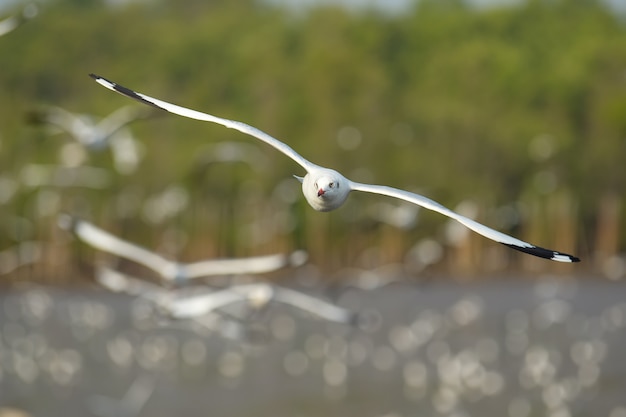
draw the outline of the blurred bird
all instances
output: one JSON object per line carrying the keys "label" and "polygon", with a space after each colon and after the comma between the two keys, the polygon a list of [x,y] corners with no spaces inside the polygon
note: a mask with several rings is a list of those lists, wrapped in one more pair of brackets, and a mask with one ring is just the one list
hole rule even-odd
{"label": "blurred bird", "polygon": [[216,123],[239,131],[260,140],[273,147],[291,159],[303,168],[307,172],[304,177],[294,176],[302,185],[302,191],[306,200],[313,209],[320,211],[330,211],[338,208],[343,205],[351,191],[358,191],[383,195],[405,201],[437,212],[455,220],[468,228],[481,235],[517,250],[536,256],[560,262],[578,262],[579,258],[571,255],[533,245],[490,228],[455,212],[430,199],[415,193],[386,186],[360,183],[349,180],[337,171],[314,164],[299,154],[288,145],[254,127],[241,122],[222,118],[172,104],[132,90],[94,74],[89,74],[97,83],[111,90],[156,108],[188,118]]}
{"label": "blurred bird", "polygon": [[210,293],[197,295],[173,300],[169,307],[173,318],[182,318],[199,316],[235,303],[244,303],[253,311],[258,311],[265,308],[272,302],[285,304],[304,311],[327,321],[351,325],[366,326],[368,318],[352,311],[337,306],[319,298],[308,295],[298,291],[265,283],[234,285],[228,288]]}
{"label": "blurred bird", "polygon": [[196,315],[188,314],[185,318],[187,323],[180,321],[172,322],[172,303],[177,300],[182,300],[205,293],[214,292],[214,290],[204,287],[198,287],[174,289],[169,289],[129,275],[103,265],[98,265],[95,270],[95,280],[103,287],[112,292],[127,294],[148,302],[158,315],[154,317],[161,327],[171,325],[178,328],[185,323],[195,330],[201,329],[202,333],[215,332],[228,339],[241,340],[247,333],[244,324],[231,320],[224,320],[222,314],[217,314],[216,310]]}
{"label": "blurred bird", "polygon": [[29,20],[35,17],[38,13],[38,8],[33,2],[24,7],[21,13],[11,16],[0,21],[0,37],[9,33],[16,29],[23,24]]}
{"label": "blurred bird", "polygon": [[296,251],[291,254],[277,254],[253,257],[233,259],[215,259],[189,263],[174,262],[146,249],[123,240],[99,228],[88,222],[66,215],[60,215],[58,219],[59,226],[76,234],[81,240],[95,248],[141,264],[155,271],[168,283],[181,284],[189,280],[212,276],[224,275],[265,273],[289,266],[299,266],[306,262],[307,254],[303,251]]}
{"label": "blurred bird", "polygon": [[[142,150],[139,144],[126,128],[130,123],[155,116],[155,112],[132,106],[124,106],[115,111],[108,116],[96,122],[93,117],[68,111],[59,107],[52,106],[27,113],[27,120],[34,124],[46,124],[56,128],[70,135],[74,141],[64,149],[68,166],[83,163],[86,156],[84,151],[98,152],[110,147],[116,170],[122,174],[129,174],[135,171],[141,159]],[[84,150],[81,155],[80,149]],[[74,148],[78,145],[79,149]]]}

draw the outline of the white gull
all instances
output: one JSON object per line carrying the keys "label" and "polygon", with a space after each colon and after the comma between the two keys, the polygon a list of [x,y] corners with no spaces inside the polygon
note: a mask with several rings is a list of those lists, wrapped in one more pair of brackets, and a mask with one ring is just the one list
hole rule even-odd
{"label": "white gull", "polygon": [[580,262],[579,258],[568,254],[540,247],[518,239],[495,230],[459,214],[428,198],[418,194],[386,186],[360,183],[349,180],[337,171],[314,164],[303,157],[286,144],[258,129],[242,122],[221,118],[166,102],[132,90],[94,74],[89,74],[94,80],[106,88],[154,107],[188,118],[220,124],[228,128],[235,129],[261,140],[289,157],[306,170],[307,174],[303,177],[294,176],[302,183],[302,191],[307,201],[317,211],[330,211],[342,206],[351,191],[360,191],[384,195],[406,201],[437,212],[455,220],[477,233],[490,239],[520,251],[536,256],[560,262]]}

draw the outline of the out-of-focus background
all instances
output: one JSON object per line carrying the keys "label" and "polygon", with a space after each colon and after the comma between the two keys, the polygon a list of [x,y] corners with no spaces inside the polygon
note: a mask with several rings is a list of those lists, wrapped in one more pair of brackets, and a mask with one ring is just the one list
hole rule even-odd
{"label": "out-of-focus background", "polygon": [[[620,1],[567,0],[487,1],[438,0],[372,1],[188,0],[52,0],[29,2],[0,0],[0,415],[16,409],[37,416],[86,415],[351,415],[381,417],[419,415],[626,416],[623,394],[626,372],[619,354],[625,348],[626,206],[626,6]],[[58,226],[58,214],[69,213],[171,259],[235,258],[302,249],[309,253],[307,265],[258,277],[316,295],[346,308],[375,310],[383,320],[374,330],[331,324],[279,309],[244,321],[265,336],[229,338],[186,330],[143,326],[145,309],[132,297],[108,293],[94,285],[94,267],[104,256]],[[253,125],[285,142],[311,161],[339,170],[352,180],[383,184],[418,192],[478,221],[532,243],[581,256],[580,264],[563,265],[522,254],[478,236],[440,215],[381,196],[354,193],[340,210],[321,214],[308,207],[292,174],[304,174],[297,164],[257,140],[223,127],[157,112],[100,87],[87,74],[96,73],[154,97]],[[124,106],[147,112],[103,142],[90,141],[95,124]],[[149,272],[124,262],[119,267],[140,274]]]}

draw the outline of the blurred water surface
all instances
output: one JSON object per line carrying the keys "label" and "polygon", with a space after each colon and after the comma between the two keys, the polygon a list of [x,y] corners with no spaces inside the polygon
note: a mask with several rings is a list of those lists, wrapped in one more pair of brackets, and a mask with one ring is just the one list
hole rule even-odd
{"label": "blurred water surface", "polygon": [[237,307],[211,318],[215,330],[202,329],[183,323],[159,323],[148,305],[128,296],[108,293],[98,289],[69,290],[27,285],[0,292],[0,408],[22,409],[34,416],[249,416],[511,416],[625,416],[626,365],[621,356],[626,349],[626,284],[616,281],[544,277],[535,281],[505,278],[466,285],[438,280],[426,284],[398,283],[368,290],[353,288],[331,293],[318,287],[293,287],[335,301],[341,306],[359,311],[377,311],[381,322],[367,330],[323,322],[286,306],[274,305],[251,316]]}

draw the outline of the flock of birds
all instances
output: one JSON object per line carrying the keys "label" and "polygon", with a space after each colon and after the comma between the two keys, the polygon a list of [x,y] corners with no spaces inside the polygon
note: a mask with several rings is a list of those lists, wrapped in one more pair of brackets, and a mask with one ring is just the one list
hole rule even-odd
{"label": "flock of birds", "polygon": [[[106,266],[99,266],[96,270],[96,281],[110,291],[126,293],[153,302],[156,311],[160,312],[164,318],[175,319],[194,319],[208,315],[233,304],[244,304],[252,310],[257,311],[267,307],[270,302],[286,304],[328,321],[350,325],[365,324],[365,319],[349,310],[340,308],[333,304],[291,289],[267,283],[250,283],[238,285],[230,285],[225,288],[216,288],[206,283],[209,278],[226,275],[238,276],[267,273],[286,267],[298,267],[306,261],[307,254],[300,250],[287,255],[278,254],[245,258],[229,259],[213,259],[184,264],[168,260],[157,254],[119,238],[86,221],[63,215],[59,218],[59,224],[64,228],[71,231],[81,240],[95,248],[135,262],[154,270],[159,276],[165,285],[157,285],[121,272]],[[188,287],[191,281],[203,281],[203,285]]]}
{"label": "flock of birds", "polygon": [[[258,274],[269,272],[288,266],[301,266],[306,260],[306,252],[298,251],[288,255],[278,254],[242,259],[207,260],[190,263],[175,262],[113,235],[84,220],[64,214],[59,217],[58,224],[64,229],[72,231],[78,238],[96,249],[137,263],[156,272],[162,282],[158,286],[107,267],[97,267],[97,281],[103,286],[113,291],[128,293],[154,302],[156,311],[171,319],[196,319],[219,310],[230,304],[243,303],[258,311],[271,302],[289,304],[329,321],[366,327],[371,320],[322,300],[289,289],[266,283],[247,284],[225,288],[210,288],[205,279],[212,276]],[[436,202],[420,195],[391,187],[359,183],[347,179],[337,171],[316,165],[304,158],[284,143],[255,128],[243,123],[220,118],[171,104],[134,91],[92,73],[91,77],[104,87],[149,105],[152,109],[123,107],[97,122],[57,107],[50,107],[31,113],[28,120],[65,132],[75,139],[61,154],[67,156],[64,167],[84,167],[86,152],[111,148],[114,157],[115,165],[120,173],[131,173],[139,162],[139,148],[127,129],[128,123],[158,115],[157,109],[195,119],[214,122],[250,135],[268,144],[289,157],[307,171],[304,177],[294,176],[301,184],[305,199],[317,211],[329,211],[338,208],[344,203],[351,191],[360,191],[384,195],[441,213],[484,236],[522,252],[560,262],[579,262],[578,257],[536,246],[497,231],[450,210]],[[211,161],[228,162],[248,157],[253,161],[263,161],[261,154],[245,153],[224,143],[214,146]],[[6,271],[14,269],[26,262],[36,260],[41,251],[31,247],[29,251],[18,249],[26,254],[15,257]],[[204,280],[204,285],[191,292],[187,287],[190,282]],[[49,173],[43,172],[37,177],[50,178]],[[79,175],[74,177],[85,179],[87,175]],[[32,172],[29,177],[38,176]]]}
{"label": "flock of birds", "polygon": [[[415,217],[415,209],[421,207],[433,210],[490,239],[525,253],[559,262],[579,262],[577,257],[531,244],[492,229],[418,194],[385,186],[358,183],[347,179],[337,171],[314,164],[297,153],[288,145],[249,125],[184,108],[134,91],[92,73],[92,78],[102,86],[149,105],[146,109],[128,106],[122,107],[99,121],[51,105],[29,113],[28,120],[32,123],[46,125],[52,133],[63,132],[74,139],[61,148],[61,165],[57,167],[31,164],[22,169],[22,181],[33,186],[51,184],[62,185],[91,184],[94,188],[106,182],[106,174],[97,168],[84,165],[89,153],[110,149],[116,170],[122,174],[130,174],[136,169],[141,158],[141,147],[128,130],[128,125],[135,121],[160,116],[162,110],[189,118],[217,123],[240,131],[264,142],[291,158],[306,171],[305,177],[293,176],[300,182],[305,199],[316,210],[324,212],[336,209],[343,205],[352,190],[383,195],[401,200],[408,205],[398,207],[406,212],[402,217],[410,223]],[[306,259],[305,251],[297,251],[289,255],[279,254],[243,259],[208,260],[184,264],[171,261],[149,250],[123,240],[86,221],[67,215],[61,215],[58,222],[61,227],[71,231],[81,240],[99,250],[140,264],[156,272],[162,281],[158,286],[107,267],[97,269],[98,282],[110,290],[127,292],[155,302],[159,311],[171,318],[199,317],[232,303],[245,303],[258,308],[271,302],[280,302],[301,308],[327,320],[349,324],[360,322],[364,327],[367,320],[319,299],[313,299],[289,289],[267,284],[249,284],[227,288],[206,288],[206,278],[210,276],[260,274],[286,267],[302,265]],[[249,160],[251,166],[267,164],[264,155],[255,148],[223,142],[214,144],[204,155],[203,164]],[[37,262],[42,255],[41,245],[34,242],[22,242],[13,249],[0,252],[3,263],[0,273],[9,273],[25,264]],[[193,293],[183,288],[191,282],[204,279],[204,294]],[[163,207],[167,206],[161,198],[157,204]],[[178,204],[185,198],[174,196]]]}

